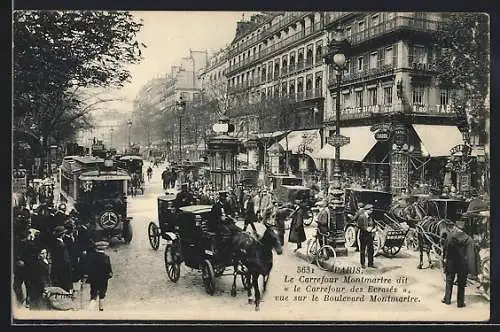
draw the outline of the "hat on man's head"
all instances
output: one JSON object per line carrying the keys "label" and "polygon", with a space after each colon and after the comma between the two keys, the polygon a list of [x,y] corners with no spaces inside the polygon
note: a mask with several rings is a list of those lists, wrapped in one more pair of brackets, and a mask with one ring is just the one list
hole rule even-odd
{"label": "hat on man's head", "polygon": [[53,233],[55,235],[61,235],[65,233],[66,229],[64,226],[59,225],[54,228]]}
{"label": "hat on man's head", "polygon": [[109,247],[109,243],[105,241],[99,241],[95,243],[95,249],[98,250],[104,250],[108,248]]}
{"label": "hat on man's head", "polygon": [[364,203],[360,202],[358,204],[358,208],[363,208],[364,207]]}

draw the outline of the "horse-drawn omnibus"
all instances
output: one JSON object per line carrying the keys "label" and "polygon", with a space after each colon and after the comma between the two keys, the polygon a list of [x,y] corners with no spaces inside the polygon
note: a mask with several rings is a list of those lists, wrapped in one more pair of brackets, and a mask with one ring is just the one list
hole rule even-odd
{"label": "horse-drawn omnibus", "polygon": [[81,221],[89,224],[94,240],[116,238],[123,239],[127,244],[132,238],[132,229],[130,223],[131,218],[127,216],[127,184],[130,178],[127,172],[115,166],[112,160],[106,160],[96,157],[87,157],[72,156],[64,158],[60,171],[61,195],[61,201],[66,202],[69,209],[73,208],[79,213]]}

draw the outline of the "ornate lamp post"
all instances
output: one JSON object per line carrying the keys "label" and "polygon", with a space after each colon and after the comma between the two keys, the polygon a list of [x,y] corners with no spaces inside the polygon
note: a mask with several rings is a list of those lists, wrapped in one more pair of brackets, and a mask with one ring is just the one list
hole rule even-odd
{"label": "ornate lamp post", "polygon": [[179,118],[179,161],[183,160],[182,159],[182,116],[185,109],[186,104],[181,95],[179,99],[176,103],[176,108]]}
{"label": "ornate lamp post", "polygon": [[131,133],[132,121],[130,119],[127,121],[128,129],[128,145],[130,148],[131,144]]}
{"label": "ornate lamp post", "polygon": [[340,180],[341,176],[340,171],[340,147],[349,143],[350,139],[347,137],[340,135],[340,98],[342,78],[343,70],[345,69],[346,59],[344,52],[350,47],[349,41],[343,37],[343,28],[338,25],[334,32],[333,38],[328,45],[328,51],[324,58],[327,65],[333,65],[336,72],[336,86],[330,90],[332,94],[336,89],[335,132],[335,136],[329,139],[329,143],[335,147],[335,154],[334,173],[333,177],[335,182],[335,188],[340,190]]}

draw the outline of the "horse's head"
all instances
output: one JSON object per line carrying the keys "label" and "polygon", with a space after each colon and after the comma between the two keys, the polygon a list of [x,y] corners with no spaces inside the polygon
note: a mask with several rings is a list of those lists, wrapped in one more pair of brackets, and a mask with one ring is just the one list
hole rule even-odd
{"label": "horse's head", "polygon": [[271,248],[275,250],[278,255],[281,255],[283,252],[282,246],[277,233],[270,227],[266,227],[266,230],[263,235],[261,240],[260,240],[265,246],[269,246]]}

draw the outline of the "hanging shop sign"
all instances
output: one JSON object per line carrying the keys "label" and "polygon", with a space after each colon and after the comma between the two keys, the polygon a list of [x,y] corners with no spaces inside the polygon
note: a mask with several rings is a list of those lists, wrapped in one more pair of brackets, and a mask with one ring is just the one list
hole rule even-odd
{"label": "hanging shop sign", "polygon": [[406,140],[406,136],[407,132],[405,127],[401,126],[397,126],[399,127],[394,128],[393,132],[394,138],[394,144],[400,145],[400,146],[404,144]]}
{"label": "hanging shop sign", "polygon": [[450,154],[453,155],[460,153],[465,156],[466,155],[470,155],[472,149],[470,146],[462,144],[459,144],[450,149]]}
{"label": "hanging shop sign", "polygon": [[343,135],[339,135],[337,136],[333,136],[328,138],[327,141],[329,144],[335,147],[338,147],[346,145],[350,143],[350,137],[342,136]]}
{"label": "hanging shop sign", "polygon": [[375,132],[381,130],[392,131],[392,125],[389,123],[379,123],[370,127],[370,131]]}
{"label": "hanging shop sign", "polygon": [[391,131],[387,129],[381,129],[377,131],[376,131],[374,135],[375,139],[378,141],[387,141],[390,139],[391,135]]}

